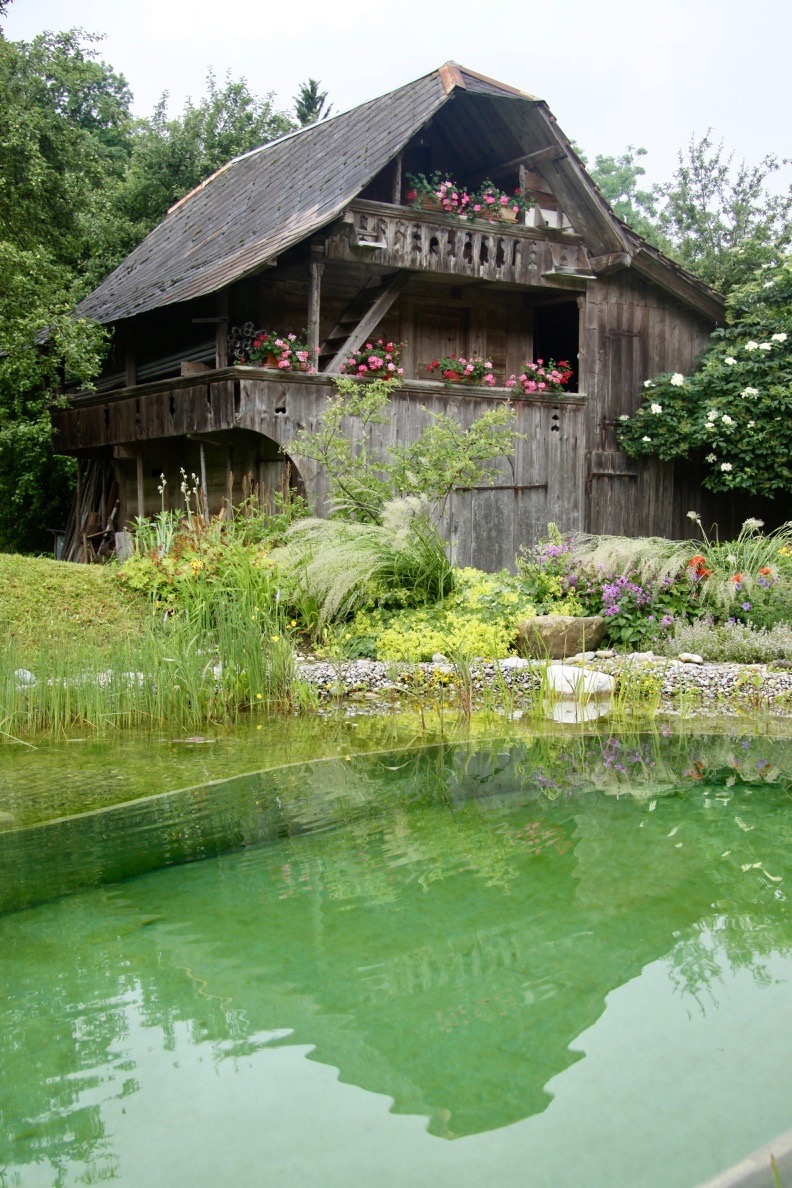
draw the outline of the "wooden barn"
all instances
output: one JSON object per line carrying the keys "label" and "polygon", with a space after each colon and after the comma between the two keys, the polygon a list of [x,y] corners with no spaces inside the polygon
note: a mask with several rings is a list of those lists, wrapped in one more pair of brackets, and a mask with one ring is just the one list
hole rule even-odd
{"label": "wooden barn", "polygon": [[[709,516],[713,505],[691,468],[629,459],[617,449],[618,416],[637,409],[643,380],[664,370],[688,371],[723,317],[723,298],[658,252],[614,216],[543,101],[450,62],[424,77],[347,112],[279,139],[230,162],[175,205],[164,220],[81,305],[78,312],[114,327],[113,351],[93,393],[71,395],[68,407],[55,412],[58,451],[80,458],[80,483],[67,537],[67,557],[87,559],[105,529],[159,509],[162,474],[171,506],[180,502],[181,469],[200,476],[213,514],[240,497],[244,476],[269,492],[298,484],[321,512],[327,492],[324,475],[288,456],[295,431],[316,425],[343,359],[378,335],[405,342],[404,378],[387,425],[375,427],[379,445],[412,440],[433,411],[450,412],[465,424],[507,397],[514,402],[521,435],[514,456],[502,461],[494,486],[459,491],[450,501],[443,527],[458,563],[493,569],[511,565],[519,545],[534,542],[553,520],[564,530],[685,536],[691,507]],[[509,194],[521,190],[534,204],[516,223],[461,218],[408,203],[408,176],[437,171],[470,188],[490,179]],[[305,333],[319,363],[314,375],[234,364],[253,327]],[[576,370],[565,396],[516,395],[501,385],[529,359],[568,358]],[[476,355],[492,360],[496,387],[446,386],[426,375],[425,364],[439,355]],[[727,526],[729,508],[721,505],[721,526]]]}

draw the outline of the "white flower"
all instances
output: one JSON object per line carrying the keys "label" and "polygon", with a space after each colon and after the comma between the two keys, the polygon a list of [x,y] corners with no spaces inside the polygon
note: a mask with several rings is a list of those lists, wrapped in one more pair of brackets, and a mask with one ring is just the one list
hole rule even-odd
{"label": "white flower", "polygon": [[759,344],[752,340],[745,344],[745,351],[754,351],[758,348]]}
{"label": "white flower", "polygon": [[787,334],[784,332],[780,332],[772,335],[771,338],[771,342],[777,342],[781,343],[785,342],[787,338]]}
{"label": "white flower", "polygon": [[718,414],[716,410],[709,410],[707,417],[708,421],[713,421],[717,418]]}
{"label": "white flower", "polygon": [[651,380],[647,379],[643,384],[644,388],[652,388],[655,386],[653,382]]}
{"label": "white flower", "polygon": [[764,282],[763,287],[765,288],[769,288],[773,286],[774,282],[775,281],[769,280],[771,281]]}
{"label": "white flower", "polygon": [[759,349],[763,351],[769,351],[773,348],[770,342],[759,343]]}
{"label": "white flower", "polygon": [[720,467],[721,471],[726,472],[730,472],[733,468],[732,464],[728,462],[723,462]]}
{"label": "white flower", "polygon": [[685,383],[683,374],[679,373],[674,373],[669,381],[672,386],[681,386]]}
{"label": "white flower", "polygon": [[744,389],[741,393],[741,397],[751,397],[755,396],[759,394],[758,389],[749,386]]}
{"label": "white flower", "polygon": [[657,403],[652,403],[650,406],[650,412],[656,415],[662,414],[662,406]]}
{"label": "white flower", "polygon": [[736,556],[733,554],[727,554],[727,562],[730,564],[735,564],[737,560]]}
{"label": "white flower", "polygon": [[700,519],[699,514],[695,511],[690,510],[686,514],[687,518],[693,521],[697,521]]}
{"label": "white flower", "polygon": [[728,365],[735,365],[737,362],[736,358],[732,357],[733,356],[729,356],[724,359],[724,362]]}
{"label": "white flower", "polygon": [[764,521],[754,517],[749,517],[743,524],[743,528],[749,531],[758,532],[764,525]]}
{"label": "white flower", "polygon": [[750,420],[747,424],[748,429],[749,428],[754,428],[756,423],[752,420]]}
{"label": "white flower", "polygon": [[630,419],[628,414],[623,414],[619,416],[619,421],[624,422],[628,421]]}
{"label": "white flower", "polygon": [[[705,457],[705,461],[711,463],[717,461],[715,453],[710,453]],[[687,514],[690,515],[690,513]]]}
{"label": "white flower", "polygon": [[721,418],[722,422],[728,426],[732,425],[734,423],[732,418],[729,415],[725,414]]}
{"label": "white flower", "polygon": [[652,439],[651,438],[650,436],[644,435],[642,439],[642,441],[646,443],[650,443]]}

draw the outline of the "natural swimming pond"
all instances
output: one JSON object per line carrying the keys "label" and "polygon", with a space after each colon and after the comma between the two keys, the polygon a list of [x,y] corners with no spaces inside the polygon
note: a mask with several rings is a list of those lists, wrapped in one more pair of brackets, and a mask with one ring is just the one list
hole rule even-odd
{"label": "natural swimming pond", "polygon": [[3,1003],[0,1162],[2,1184],[255,1185],[693,1185],[789,1127],[792,1095],[792,924],[787,897],[792,873],[792,742],[754,737],[611,736],[596,732],[533,738],[527,735],[315,760],[207,784],[205,751],[197,747],[193,762],[203,779],[173,794],[0,835],[0,997]]}

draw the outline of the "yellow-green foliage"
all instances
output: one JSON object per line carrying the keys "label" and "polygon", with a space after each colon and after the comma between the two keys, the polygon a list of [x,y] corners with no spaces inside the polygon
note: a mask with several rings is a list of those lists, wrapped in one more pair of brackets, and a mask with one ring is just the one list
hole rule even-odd
{"label": "yellow-green foliage", "polygon": [[381,660],[413,662],[430,660],[436,652],[450,657],[500,659],[508,655],[513,646],[519,621],[534,614],[534,610],[509,573],[489,574],[471,568],[454,570],[454,590],[444,601],[433,606],[389,612],[378,610],[358,614],[351,625],[351,638]]}
{"label": "yellow-green foliage", "polygon": [[147,603],[133,591],[124,589],[118,582],[118,567],[78,565],[46,559],[0,554],[0,636],[6,640],[13,639],[21,648],[46,646],[49,640],[69,638],[84,641],[87,646],[116,642],[140,634],[147,616]]}

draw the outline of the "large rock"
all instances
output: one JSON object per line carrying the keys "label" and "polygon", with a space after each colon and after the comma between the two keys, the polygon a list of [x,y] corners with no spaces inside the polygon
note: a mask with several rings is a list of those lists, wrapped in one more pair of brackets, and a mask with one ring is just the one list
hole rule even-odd
{"label": "large rock", "polygon": [[517,648],[522,655],[539,658],[562,659],[584,651],[595,649],[604,636],[607,624],[602,616],[579,617],[556,615],[544,615],[524,620],[518,625],[517,638]]}
{"label": "large rock", "polygon": [[596,670],[584,669],[569,665],[548,665],[545,675],[548,687],[561,698],[583,698],[608,696],[615,691],[615,680],[609,675]]}

